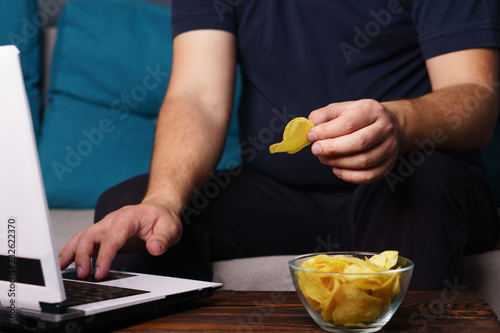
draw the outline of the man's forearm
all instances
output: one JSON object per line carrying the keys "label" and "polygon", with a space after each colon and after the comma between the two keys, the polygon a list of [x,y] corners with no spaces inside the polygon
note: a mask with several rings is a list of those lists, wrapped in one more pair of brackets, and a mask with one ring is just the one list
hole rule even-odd
{"label": "man's forearm", "polygon": [[200,105],[188,98],[176,97],[167,97],[162,108],[158,121],[153,156],[151,164],[149,185],[145,200],[153,200],[164,203],[179,214],[192,196],[194,188],[201,187],[208,180],[210,172],[214,169],[222,152],[224,139],[228,120],[224,117],[217,120],[202,115],[206,114],[199,109]]}
{"label": "man's forearm", "polygon": [[438,133],[442,133],[436,145],[440,149],[457,152],[466,151],[482,148],[490,141],[495,127],[499,109],[498,84],[491,82],[487,84],[473,83],[462,84],[441,89],[415,99],[386,102],[382,104],[394,114],[398,124],[398,129],[401,140],[400,145],[400,153],[408,152],[418,148],[419,141],[431,138]]}
{"label": "man's forearm", "polygon": [[193,195],[195,188],[201,188],[209,178],[210,173],[215,167],[222,153],[233,102],[234,83],[236,70],[236,43],[234,34],[222,30],[202,29],[179,34],[174,40],[172,72],[166,96],[158,117],[148,191],[143,201],[162,205],[174,214],[180,214]]}

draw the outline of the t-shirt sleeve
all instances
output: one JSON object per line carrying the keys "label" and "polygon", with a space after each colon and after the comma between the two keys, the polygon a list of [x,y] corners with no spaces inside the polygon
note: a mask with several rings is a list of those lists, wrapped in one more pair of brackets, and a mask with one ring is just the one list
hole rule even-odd
{"label": "t-shirt sleeve", "polygon": [[423,55],[427,59],[438,55],[465,49],[491,47],[500,48],[500,0],[468,0],[464,1],[450,0],[412,0],[412,14],[415,27],[417,31]]}
{"label": "t-shirt sleeve", "polygon": [[243,0],[172,0],[172,25],[173,37],[185,32],[192,30],[205,29],[214,29],[227,31],[235,33],[236,27],[235,13],[238,3]]}

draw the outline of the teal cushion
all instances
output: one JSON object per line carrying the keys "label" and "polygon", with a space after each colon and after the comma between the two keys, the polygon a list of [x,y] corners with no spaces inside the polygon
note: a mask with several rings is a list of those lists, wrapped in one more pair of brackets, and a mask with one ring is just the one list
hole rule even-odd
{"label": "teal cushion", "polygon": [[217,169],[222,170],[229,169],[237,167],[241,165],[242,161],[241,153],[239,148],[240,144],[239,127],[239,119],[238,115],[239,105],[242,89],[242,78],[241,73],[238,67],[235,85],[234,100],[234,104],[227,135],[226,140],[224,151],[221,159],[218,164]]}
{"label": "teal cushion", "polygon": [[42,106],[41,89],[41,28],[42,20],[38,10],[37,1],[31,0],[0,0],[0,45],[16,45],[21,53],[20,58],[28,97],[32,113],[33,123],[36,136],[38,137],[40,122],[40,111]]}
{"label": "teal cushion", "polygon": [[[134,114],[122,114],[114,111],[105,105],[93,105],[89,107],[89,102],[79,100],[69,96],[61,95],[52,102],[50,110],[45,117],[43,127],[43,133],[40,145],[40,160],[42,167],[48,200],[52,207],[79,208],[90,208],[94,206],[99,194],[112,185],[119,181],[148,170],[150,154],[155,126],[154,119]],[[67,105],[71,105],[71,114],[68,120]]]}
{"label": "teal cushion", "polygon": [[[163,100],[170,74],[172,47],[170,20],[171,12],[169,8],[138,0],[74,0],[67,3],[59,19],[57,40],[52,61],[51,84],[48,94],[49,104],[45,112],[39,148],[40,157],[49,206],[61,208],[92,208],[103,191],[111,186],[128,178],[148,171],[157,114]],[[237,120],[234,116],[227,147],[221,164],[231,160],[239,162],[237,136]]]}

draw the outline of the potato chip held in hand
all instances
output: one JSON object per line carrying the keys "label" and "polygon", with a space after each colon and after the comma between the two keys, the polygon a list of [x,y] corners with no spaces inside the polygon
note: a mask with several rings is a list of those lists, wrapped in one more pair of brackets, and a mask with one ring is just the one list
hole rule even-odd
{"label": "potato chip held in hand", "polygon": [[286,126],[283,135],[283,141],[279,143],[274,144],[269,147],[270,153],[285,152],[289,154],[295,154],[303,148],[312,143],[307,140],[307,134],[314,125],[311,121],[303,117],[298,117],[291,120]]}

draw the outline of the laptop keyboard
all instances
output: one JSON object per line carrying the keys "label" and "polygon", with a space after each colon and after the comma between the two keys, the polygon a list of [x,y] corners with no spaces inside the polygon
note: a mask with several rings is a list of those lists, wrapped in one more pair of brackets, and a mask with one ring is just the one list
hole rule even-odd
{"label": "laptop keyboard", "polygon": [[63,280],[67,298],[64,302],[60,303],[61,306],[69,307],[97,302],[107,300],[142,294],[148,293],[148,291],[101,285],[79,282],[75,281]]}

